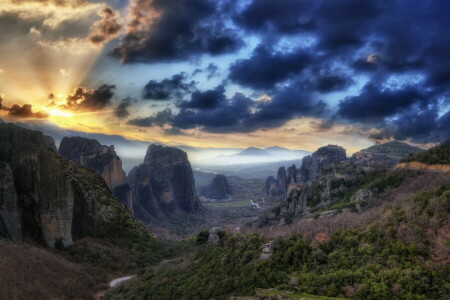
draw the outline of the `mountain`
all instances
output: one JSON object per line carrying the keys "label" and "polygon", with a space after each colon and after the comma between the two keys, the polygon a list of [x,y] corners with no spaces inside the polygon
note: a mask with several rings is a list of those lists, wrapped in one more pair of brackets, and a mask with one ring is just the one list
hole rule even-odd
{"label": "mountain", "polygon": [[12,124],[0,124],[0,160],[1,164],[0,181],[0,235],[17,240],[31,240],[44,245],[52,247],[60,245],[71,245],[74,241],[87,236],[107,236],[112,237],[127,234],[131,235],[147,233],[143,225],[132,217],[127,209],[113,196],[101,176],[78,164],[64,158],[56,152],[56,147],[52,139],[37,131],[28,130]]}
{"label": "mountain", "polygon": [[261,163],[273,162],[278,161],[300,159],[304,156],[311,153],[303,150],[292,150],[276,146],[264,148],[250,147],[245,149],[237,153],[226,155],[220,155],[216,157],[214,164],[216,165],[220,165]]}
{"label": "mountain", "polygon": [[398,141],[392,141],[381,144],[377,144],[367,148],[359,151],[358,153],[366,153],[383,154],[391,156],[405,157],[411,154],[423,151],[424,149],[410,145],[406,143]]}
{"label": "mountain", "polygon": [[186,153],[180,149],[155,145],[150,145],[148,149],[143,163],[131,171],[128,176],[128,182],[131,188],[133,203],[133,210],[136,217],[145,220],[156,220],[174,216],[181,212],[190,213],[194,213],[200,211],[202,207],[196,193],[193,172]]}
{"label": "mountain", "polygon": [[356,164],[362,167],[371,168],[375,167],[378,168],[389,168],[394,166],[398,164],[402,158],[417,152],[423,151],[423,149],[416,147],[410,145],[406,143],[398,141],[393,141],[385,143],[374,145],[368,148],[359,151],[353,154],[351,159],[355,161]]}
{"label": "mountain", "polygon": [[228,176],[237,176],[250,179],[261,179],[265,180],[269,176],[277,175],[276,174],[280,166],[285,165],[300,164],[301,160],[299,158],[294,160],[280,161],[269,162],[247,163],[238,164],[222,165],[200,166],[196,167],[195,169],[204,173],[221,174]]}
{"label": "mountain", "polygon": [[250,147],[234,155],[235,156],[270,156],[271,154],[270,152],[259,148],[254,147]]}

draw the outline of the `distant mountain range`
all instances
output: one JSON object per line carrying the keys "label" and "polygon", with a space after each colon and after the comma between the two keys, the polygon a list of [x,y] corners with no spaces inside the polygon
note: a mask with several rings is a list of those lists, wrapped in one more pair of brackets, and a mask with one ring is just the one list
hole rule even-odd
{"label": "distant mountain range", "polygon": [[201,167],[193,168],[198,172],[208,174],[223,174],[227,176],[237,176],[250,179],[264,179],[268,176],[272,176],[276,175],[277,171],[280,166],[289,166],[295,164],[298,168],[301,163],[301,159],[268,162],[247,163],[239,164],[221,165]]}

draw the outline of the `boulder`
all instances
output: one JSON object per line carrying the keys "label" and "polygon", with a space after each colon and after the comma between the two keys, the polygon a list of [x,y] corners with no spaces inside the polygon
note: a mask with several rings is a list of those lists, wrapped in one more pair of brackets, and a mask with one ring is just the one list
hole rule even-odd
{"label": "boulder", "polygon": [[271,240],[271,242],[264,244],[263,245],[262,253],[261,254],[260,259],[263,260],[267,259],[273,254],[274,250],[274,244]]}
{"label": "boulder", "polygon": [[214,245],[218,245],[219,244],[221,240],[220,235],[220,233],[223,233],[223,229],[220,227],[214,227],[210,229],[208,238],[208,242],[210,242],[214,244]]}

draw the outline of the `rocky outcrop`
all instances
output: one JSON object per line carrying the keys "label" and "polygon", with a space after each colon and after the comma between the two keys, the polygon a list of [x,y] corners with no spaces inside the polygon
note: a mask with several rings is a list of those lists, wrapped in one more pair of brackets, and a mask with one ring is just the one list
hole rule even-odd
{"label": "rocky outcrop", "polygon": [[95,139],[89,139],[81,137],[64,137],[61,141],[59,149],[59,153],[68,159],[74,161],[87,168],[88,168],[101,175],[110,189],[116,197],[120,199],[125,205],[131,209],[132,204],[131,191],[126,181],[126,175],[122,168],[122,162],[116,153],[113,145],[110,146],[102,145]]}
{"label": "rocky outcrop", "polygon": [[[1,185],[2,204],[0,210],[6,234],[12,237],[20,238],[19,227],[23,239],[35,241],[48,246],[54,246],[57,241],[61,245],[71,245],[72,241],[87,236],[115,236],[133,232],[146,232],[141,223],[133,219],[126,208],[115,198],[111,194],[103,179],[93,172],[75,163],[65,159],[55,151],[55,146],[49,144],[50,139],[39,132],[25,129],[11,124],[0,124],[0,159],[3,163]],[[14,183],[14,190],[11,186],[11,179]],[[16,206],[11,202],[16,198]]]}
{"label": "rocky outcrop", "polygon": [[298,182],[298,170],[295,165],[291,165],[287,170],[287,177],[288,185],[290,184],[294,184]]}
{"label": "rocky outcrop", "polygon": [[307,183],[315,181],[320,174],[321,174],[322,170],[326,165],[346,160],[346,153],[345,149],[339,146],[333,145],[329,145],[320,148],[311,155],[305,156],[302,160],[302,164],[299,171],[299,183]]}
{"label": "rocky outcrop", "polygon": [[136,216],[142,219],[159,219],[169,217],[181,212],[193,213],[201,210],[201,206],[195,190],[195,182],[191,166],[185,152],[177,148],[167,147],[156,145],[150,145],[145,156],[144,163],[132,170],[127,178],[131,189],[133,201],[133,209]]}
{"label": "rocky outcrop", "polygon": [[208,242],[212,243],[212,244],[216,245],[220,244],[221,240],[221,235],[225,234],[224,233],[223,229],[220,227],[214,227],[209,230]]}
{"label": "rocky outcrop", "polygon": [[[351,161],[343,161],[338,163],[328,165],[322,168],[321,174],[316,181],[304,186],[297,184],[291,184],[290,192],[285,200],[269,212],[254,220],[251,225],[255,227],[290,224],[293,220],[298,220],[309,216],[313,213],[342,199],[346,193],[350,192],[356,181],[366,175],[364,169],[358,166]],[[354,201],[355,208],[360,201],[367,201],[372,195],[370,191],[364,191],[366,192],[356,193],[354,197],[350,199],[350,202]]]}
{"label": "rocky outcrop", "polygon": [[225,175],[221,174],[217,174],[209,185],[201,190],[200,192],[202,196],[212,199],[221,200],[228,198],[232,194],[230,185],[229,184]]}
{"label": "rocky outcrop", "polygon": [[260,259],[263,260],[267,259],[273,254],[274,250],[274,244],[271,240],[271,242],[264,244],[263,245],[262,254],[261,252]]}
{"label": "rocky outcrop", "polygon": [[288,195],[290,189],[294,187],[298,186],[298,170],[295,165],[290,165],[287,169],[283,166],[278,169],[277,176],[276,180],[273,176],[267,177],[264,188],[265,193],[269,198],[274,199],[282,197]]}
{"label": "rocky outcrop", "polygon": [[279,168],[277,174],[277,181],[284,194],[287,190],[288,184],[289,184],[288,179],[286,168],[283,166]]}
{"label": "rocky outcrop", "polygon": [[270,198],[280,197],[280,196],[284,195],[284,191],[280,188],[278,181],[272,176],[268,176],[265,182],[265,194]]}

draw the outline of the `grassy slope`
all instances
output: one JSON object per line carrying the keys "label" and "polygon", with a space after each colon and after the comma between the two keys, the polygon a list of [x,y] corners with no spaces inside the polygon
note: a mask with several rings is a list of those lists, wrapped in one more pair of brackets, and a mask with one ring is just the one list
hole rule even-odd
{"label": "grassy slope", "polygon": [[389,142],[382,144],[374,145],[366,149],[361,150],[360,152],[368,152],[373,153],[384,154],[394,156],[404,157],[410,154],[416,153],[422,151],[423,151],[423,149],[413,146],[410,145],[406,143],[397,141],[391,141],[393,142]]}
{"label": "grassy slope", "polygon": [[450,141],[447,142],[432,148],[428,150],[411,155],[402,160],[402,162],[413,162],[415,161],[427,164],[450,164]]}
{"label": "grassy slope", "polygon": [[311,242],[298,235],[275,239],[275,251],[269,260],[258,260],[263,244],[268,241],[258,234],[227,236],[223,247],[198,246],[192,258],[186,258],[172,267],[148,269],[135,283],[117,289],[107,295],[107,299],[178,299],[224,299],[231,295],[255,295],[255,288],[268,288],[289,289],[302,293],[334,297],[346,297],[362,299],[444,299],[450,292],[449,239],[450,182],[438,188],[386,207],[372,223],[367,226],[349,230],[343,230]]}

